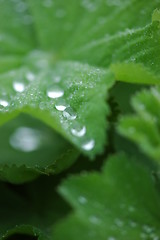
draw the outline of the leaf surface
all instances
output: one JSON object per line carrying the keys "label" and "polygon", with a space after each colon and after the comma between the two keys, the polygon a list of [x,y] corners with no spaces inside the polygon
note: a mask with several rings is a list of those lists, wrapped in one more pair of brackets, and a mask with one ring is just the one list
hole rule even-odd
{"label": "leaf surface", "polygon": [[159,200],[159,194],[156,188],[152,177],[148,169],[142,165],[138,163],[136,159],[129,159],[124,154],[120,154],[111,157],[108,160],[104,168],[102,173],[92,173],[75,177],[74,175],[64,182],[59,189],[61,193],[71,205],[74,209],[74,212],[65,219],[60,221],[58,225],[55,226],[53,233],[53,238],[59,240],[65,237],[69,239],[108,239],[106,240],[117,239],[122,240],[129,239],[133,240],[144,238],[152,239],[159,238],[160,234],[159,229],[159,211],[160,207]]}

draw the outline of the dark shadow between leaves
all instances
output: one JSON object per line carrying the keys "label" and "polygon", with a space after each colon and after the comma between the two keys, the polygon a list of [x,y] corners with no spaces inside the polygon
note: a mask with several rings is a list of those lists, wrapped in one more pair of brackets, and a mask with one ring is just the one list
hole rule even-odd
{"label": "dark shadow between leaves", "polygon": [[7,237],[6,240],[38,240],[38,238],[34,236],[23,234],[14,234],[14,235]]}

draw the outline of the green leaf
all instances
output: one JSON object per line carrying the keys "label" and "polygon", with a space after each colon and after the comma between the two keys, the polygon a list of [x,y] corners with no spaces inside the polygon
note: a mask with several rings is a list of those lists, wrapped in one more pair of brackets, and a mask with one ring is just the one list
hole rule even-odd
{"label": "green leaf", "polygon": [[129,159],[123,154],[112,156],[107,162],[102,173],[97,173],[85,174],[77,177],[73,176],[66,180],[59,189],[61,194],[62,194],[75,210],[65,219],[60,221],[53,229],[53,239],[84,239],[94,239],[109,240],[113,239],[124,240],[129,239],[133,240],[138,239],[158,239],[160,235],[159,210],[160,212],[160,197],[158,192],[154,185],[153,179],[149,171],[145,166],[140,164],[134,159]]}
{"label": "green leaf", "polygon": [[59,172],[67,168],[78,158],[79,152],[72,147],[66,140],[59,135],[52,131],[51,129],[40,122],[35,120],[30,117],[25,115],[22,115],[17,118],[7,123],[0,128],[0,135],[2,140],[0,146],[0,179],[14,183],[21,183],[32,180],[41,174],[54,174]]}
{"label": "green leaf", "polygon": [[35,48],[36,42],[35,38],[34,37],[35,34],[33,30],[32,20],[32,16],[31,16],[29,11],[27,2],[26,0],[20,1],[5,1],[1,0],[0,3],[0,50],[1,56],[3,55],[7,55],[15,57],[22,54],[26,53],[32,49]]}
{"label": "green leaf", "polygon": [[144,90],[138,93],[133,97],[132,102],[133,107],[136,112],[136,114],[128,116],[122,118],[118,127],[120,133],[124,136],[137,143],[141,150],[149,156],[159,162],[160,156],[160,138],[159,133],[160,117],[158,109],[159,109],[160,105],[160,87],[158,86],[159,87],[154,87],[149,90]]}
{"label": "green leaf", "polygon": [[33,236],[37,239],[42,240],[50,239],[52,225],[59,219],[60,219],[68,213],[70,209],[60,196],[56,193],[55,189],[57,178],[53,177],[48,178],[42,177],[37,180],[33,182],[24,185],[16,186],[8,184],[0,183],[0,190],[1,194],[0,203],[0,213],[1,217],[0,222],[0,239],[10,239],[9,236],[11,236],[15,239],[23,239],[23,236],[27,235]]}
{"label": "green leaf", "polygon": [[[22,68],[4,74],[0,76],[1,88],[1,115],[3,116],[2,120],[8,117],[8,113],[27,113],[41,120],[54,129],[75,145],[79,149],[87,154],[92,156],[102,151],[105,141],[106,115],[110,112],[105,102],[108,90],[113,84],[113,75],[102,69],[97,69],[86,64],[82,64],[74,62],[60,62],[54,65],[47,59],[43,59],[43,55],[35,53],[35,56],[32,55],[26,58],[26,66]],[[44,62],[47,61],[44,67],[36,65]],[[91,142],[93,146],[90,148],[85,145]],[[102,127],[101,129],[95,128],[97,124]],[[31,78],[35,78],[35,80],[30,82]],[[27,62],[31,66],[27,68]]]}

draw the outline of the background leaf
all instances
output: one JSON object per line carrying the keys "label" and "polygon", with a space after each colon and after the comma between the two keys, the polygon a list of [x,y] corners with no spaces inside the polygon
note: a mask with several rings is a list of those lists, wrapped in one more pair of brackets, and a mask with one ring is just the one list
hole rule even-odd
{"label": "background leaf", "polygon": [[160,153],[159,150],[160,143],[159,130],[159,125],[160,117],[158,112],[157,109],[159,109],[160,99],[160,91],[159,87],[154,87],[149,90],[144,90],[138,93],[133,97],[132,101],[132,105],[133,107],[136,112],[136,114],[122,118],[118,127],[120,133],[124,136],[130,139],[136,143],[138,143],[138,145],[142,151],[152,158],[159,162]]}
{"label": "background leaf", "polygon": [[76,210],[71,214],[69,216],[54,227],[53,236],[54,239],[63,239],[65,237],[69,239],[81,238],[86,239],[118,239],[122,240],[129,239],[139,239],[143,238],[154,239],[160,237],[159,226],[159,210],[160,206],[159,201],[159,194],[154,185],[154,182],[148,169],[142,165],[136,162],[136,159],[128,159],[125,155],[121,154],[110,158],[104,168],[103,173],[94,173],[78,176],[73,176],[64,182],[60,188],[61,194],[70,202],[71,206]]}

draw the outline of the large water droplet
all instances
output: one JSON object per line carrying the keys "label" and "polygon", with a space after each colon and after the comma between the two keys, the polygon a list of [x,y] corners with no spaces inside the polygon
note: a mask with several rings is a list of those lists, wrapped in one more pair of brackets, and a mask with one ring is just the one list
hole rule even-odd
{"label": "large water droplet", "polygon": [[81,126],[77,123],[78,124],[75,124],[71,130],[71,132],[74,136],[79,137],[83,137],[86,133],[86,127],[85,126]]}
{"label": "large water droplet", "polygon": [[49,98],[53,98],[53,99],[61,97],[64,95],[64,90],[58,86],[52,86],[54,87],[49,87],[47,90],[47,95]]}
{"label": "large water droplet", "polygon": [[20,127],[11,135],[10,139],[10,143],[13,148],[20,151],[27,152],[31,152],[37,150],[40,146],[41,143],[40,138],[40,131],[38,131],[38,130],[26,127]]}
{"label": "large water droplet", "polygon": [[93,149],[95,145],[95,141],[94,140],[90,140],[88,141],[82,145],[82,147],[85,151],[89,151]]}
{"label": "large water droplet", "polygon": [[75,120],[77,116],[77,115],[71,107],[67,107],[63,112],[63,116],[69,120]]}
{"label": "large water droplet", "polygon": [[25,86],[24,83],[20,82],[14,82],[13,85],[13,87],[16,92],[20,92],[20,93],[24,91],[25,90]]}

